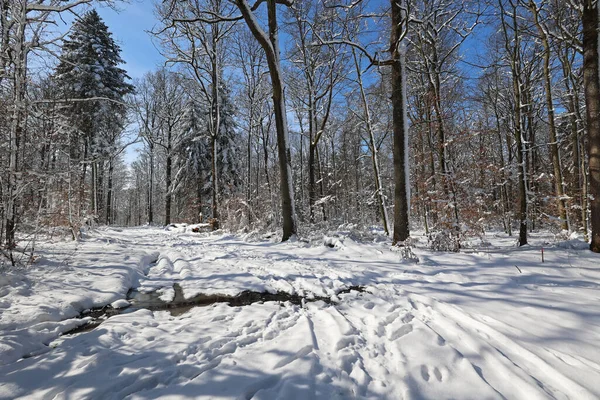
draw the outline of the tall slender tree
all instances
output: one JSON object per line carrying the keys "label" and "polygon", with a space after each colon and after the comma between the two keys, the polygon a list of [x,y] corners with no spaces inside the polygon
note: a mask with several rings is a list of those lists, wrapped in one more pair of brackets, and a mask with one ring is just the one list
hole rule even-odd
{"label": "tall slender tree", "polygon": [[248,27],[265,52],[272,86],[272,94],[275,118],[281,184],[280,188],[283,222],[283,233],[282,240],[286,241],[297,233],[297,224],[291,167],[291,152],[289,146],[289,139],[283,80],[280,57],[279,34],[277,11],[277,4],[292,6],[294,0],[267,0],[268,22],[268,33],[262,28],[252,8],[246,0],[234,0]]}
{"label": "tall slender tree", "polygon": [[591,226],[591,239],[590,248],[592,252],[600,253],[600,84],[598,52],[599,37],[599,12],[598,1],[592,0],[584,0],[582,19],[583,27],[584,79],[588,144]]}

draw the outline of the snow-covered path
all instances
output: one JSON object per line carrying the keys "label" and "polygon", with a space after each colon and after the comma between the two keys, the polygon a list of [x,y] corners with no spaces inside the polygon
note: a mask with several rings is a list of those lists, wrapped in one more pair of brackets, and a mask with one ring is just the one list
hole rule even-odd
{"label": "snow-covered path", "polygon": [[[6,275],[0,285],[0,398],[99,399],[113,398],[324,399],[368,398],[379,399],[425,398],[600,399],[600,257],[582,249],[581,242],[565,242],[546,246],[544,264],[538,246],[515,249],[507,238],[496,238],[485,250],[451,254],[430,252],[417,246],[418,264],[406,261],[386,243],[355,243],[349,236],[327,241],[335,247],[299,242],[292,243],[246,242],[234,236],[193,234],[184,228],[171,230],[141,229],[104,229],[76,246],[68,242],[46,247],[41,260],[29,272]],[[173,299],[173,283],[179,283],[186,298],[199,293],[234,295],[244,290],[289,292],[305,296],[330,296],[335,303],[307,302],[302,306],[272,302],[232,308],[223,303],[194,308],[183,315],[141,310],[112,317],[91,332],[59,338],[59,334],[83,322],[73,317],[84,309],[107,304],[123,298],[132,285],[143,291],[160,290],[164,299]],[[366,292],[335,293],[354,285],[366,286]],[[549,238],[537,237],[538,245]]]}

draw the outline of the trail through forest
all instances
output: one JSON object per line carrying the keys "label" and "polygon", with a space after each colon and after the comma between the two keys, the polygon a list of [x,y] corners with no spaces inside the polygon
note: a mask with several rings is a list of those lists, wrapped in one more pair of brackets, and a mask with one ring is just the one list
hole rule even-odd
{"label": "trail through forest", "polygon": [[[530,246],[514,248],[514,238],[493,234],[459,253],[430,252],[421,238],[413,248],[420,262],[406,260],[377,234],[361,240],[352,232],[339,231],[318,240],[277,243],[228,235],[192,233],[190,226],[178,225],[165,230],[157,228],[103,229],[90,233],[82,242],[44,242],[39,259],[26,270],[5,272],[0,278],[0,398],[114,398],[149,399],[153,398],[324,399],[474,398],[589,399],[600,398],[600,276],[598,255],[589,252],[583,240],[555,241],[551,235],[534,234]],[[132,287],[143,293],[156,292],[165,303],[174,300],[176,293],[188,300],[199,294],[235,296],[244,291],[283,292],[307,299],[296,305],[288,301],[261,301],[234,307],[222,302],[198,307],[177,315],[140,308],[111,317],[89,332],[60,336],[90,319],[79,317],[82,311],[111,304],[116,308],[130,305],[125,296]],[[353,286],[364,286],[364,291],[348,290]]]}

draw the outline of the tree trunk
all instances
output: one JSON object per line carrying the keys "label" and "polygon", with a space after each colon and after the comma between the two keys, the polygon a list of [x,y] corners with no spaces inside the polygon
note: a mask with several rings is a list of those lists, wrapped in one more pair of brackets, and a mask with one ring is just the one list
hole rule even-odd
{"label": "tree trunk", "polygon": [[355,50],[353,50],[353,55],[357,76],[357,81],[359,86],[363,108],[365,124],[369,137],[369,145],[371,152],[371,158],[375,182],[376,194],[381,215],[383,227],[386,235],[390,236],[389,222],[383,189],[379,164],[378,150],[374,135],[370,111],[363,83],[361,69]]}
{"label": "tree trunk", "polygon": [[546,104],[548,115],[550,150],[553,167],[555,192],[557,197],[557,204],[560,221],[561,229],[568,230],[568,223],[566,211],[566,203],[564,197],[563,177],[560,162],[560,157],[557,140],[557,134],[555,125],[555,121],[550,66],[550,48],[546,31],[539,19],[539,12],[536,4],[532,0],[529,7],[533,13],[535,23],[538,29],[544,50],[543,72],[543,76],[545,88]]}
{"label": "tree trunk", "polygon": [[316,201],[316,181],[315,174],[316,176],[315,167],[316,159],[315,155],[316,151],[316,145],[313,144],[313,139],[311,134],[309,137],[309,151],[308,164],[309,186],[309,219],[310,223],[315,223],[315,212],[314,208]]}
{"label": "tree trunk", "polygon": [[[516,151],[518,178],[519,208],[518,206],[517,218],[519,222],[519,247],[527,244],[527,227],[528,207],[527,186],[526,182],[527,176],[526,171],[527,167],[525,151],[525,146],[523,138],[524,134],[522,116],[522,105],[523,103],[521,81],[521,68],[519,30],[517,21],[518,17],[516,7],[513,5],[512,13],[505,13],[502,0],[498,3],[501,9],[501,18],[506,50],[509,56],[509,60],[511,69],[514,110],[514,135],[516,147]],[[505,15],[510,15],[512,20],[511,22],[513,33],[512,38],[508,32],[508,24],[505,20]]]}
{"label": "tree trunk", "polygon": [[112,205],[113,195],[113,172],[114,168],[113,159],[111,156],[108,161],[108,167],[107,188],[106,211],[106,224],[109,225],[113,223],[113,209]]}
{"label": "tree trunk", "polygon": [[219,229],[218,194],[218,178],[217,173],[218,169],[217,160],[218,162],[217,155],[218,151],[217,146],[217,139],[214,134],[211,137],[211,148],[212,160],[211,164],[212,184],[212,203],[211,205],[213,222],[212,226],[213,230]]}
{"label": "tree trunk", "polygon": [[404,56],[401,44],[403,22],[402,9],[398,1],[391,0],[391,11],[392,19],[391,42],[392,70],[391,74],[392,84],[393,128],[393,156],[395,185],[394,198],[394,223],[393,244],[398,244],[409,238],[409,185],[408,142],[405,96]]}
{"label": "tree trunk", "polygon": [[78,208],[78,219],[81,220],[82,213],[84,204],[86,199],[85,196],[85,183],[87,172],[87,165],[88,145],[87,138],[84,141],[84,146],[83,153],[79,161],[82,166],[82,171],[80,177],[79,184],[78,203],[79,201]]}
{"label": "tree trunk", "polygon": [[246,196],[246,200],[248,211],[248,229],[252,222],[252,205],[251,207],[252,199],[251,180],[252,178],[251,173],[252,161],[251,163],[252,153],[252,129],[254,122],[254,98],[252,97],[250,101],[250,113],[248,133],[247,150],[247,179]]}
{"label": "tree trunk", "polygon": [[5,238],[6,248],[13,249],[16,244],[15,236],[16,232],[17,216],[17,200],[19,180],[17,176],[19,172],[19,154],[20,140],[25,122],[26,79],[27,65],[27,51],[25,47],[25,32],[27,16],[26,4],[22,4],[19,17],[13,55],[15,64],[14,77],[14,86],[13,109],[9,131],[9,171],[7,197],[5,227],[6,231]]}
{"label": "tree trunk", "polygon": [[[580,207],[585,212],[583,205],[582,191],[582,175],[581,164],[580,137],[578,123],[578,108],[576,104],[578,100],[575,95],[574,90],[571,86],[570,82],[572,78],[571,61],[568,56],[559,50],[559,58],[561,62],[563,73],[563,79],[568,98],[567,105],[568,117],[570,132],[570,137],[573,154],[573,169],[571,181],[572,187],[571,189],[574,199],[573,203]],[[585,215],[580,212],[574,212],[574,222],[585,230]],[[577,211],[577,206],[573,208]]]}
{"label": "tree trunk", "polygon": [[219,177],[218,154],[218,140],[220,133],[221,118],[220,103],[220,76],[221,72],[218,60],[219,54],[218,44],[219,42],[219,32],[218,25],[214,24],[211,27],[212,40],[211,83],[211,94],[212,102],[211,119],[211,143],[212,163],[211,167],[212,179],[212,216],[213,220],[212,227],[213,230],[219,229],[220,224],[219,205]]}
{"label": "tree trunk", "polygon": [[590,248],[592,252],[600,253],[600,80],[598,66],[598,3],[591,0],[584,0],[583,19],[584,80],[588,142],[589,172],[589,186],[591,218],[591,239]]}
{"label": "tree trunk", "polygon": [[97,164],[95,160],[92,164],[91,173],[92,188],[91,199],[91,204],[93,216],[93,220],[95,221],[97,216],[98,209],[97,204]]}
{"label": "tree trunk", "polygon": [[309,156],[308,160],[309,178],[309,219],[310,223],[315,223],[315,206],[317,194],[316,181],[315,175],[316,173],[315,169],[317,145],[315,135],[316,126],[314,113],[315,114],[312,88],[310,84],[308,88],[309,104],[308,110],[309,128]]}
{"label": "tree trunk", "polygon": [[167,152],[166,156],[165,177],[166,194],[165,199],[165,225],[169,225],[171,222],[171,216],[172,190],[171,186],[172,182],[172,155],[171,134],[171,130],[169,129],[167,140],[167,146],[166,150]]}
{"label": "tree trunk", "polygon": [[203,202],[202,198],[203,198],[202,194],[203,190],[203,171],[200,163],[197,163],[196,185],[197,195],[197,204],[198,222],[201,223],[203,222],[203,206],[202,202]]}
{"label": "tree trunk", "polygon": [[153,218],[154,204],[153,204],[154,172],[154,147],[151,142],[149,145],[149,154],[150,152],[149,161],[149,173],[148,196],[148,225],[152,225],[154,221]]}
{"label": "tree trunk", "polygon": [[[324,198],[325,196],[324,192],[325,180],[324,176],[322,172],[322,167],[319,150],[316,144],[315,145],[316,165],[318,170],[319,182],[319,186],[321,198]],[[326,222],[327,220],[327,216],[325,204],[323,201],[321,204],[321,208],[323,217],[323,221]]]}

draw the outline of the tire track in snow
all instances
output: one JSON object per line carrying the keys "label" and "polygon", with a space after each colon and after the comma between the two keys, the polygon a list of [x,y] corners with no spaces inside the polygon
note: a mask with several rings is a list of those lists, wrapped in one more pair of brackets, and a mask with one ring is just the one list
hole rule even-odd
{"label": "tire track in snow", "polygon": [[565,396],[572,399],[597,399],[595,395],[558,371],[539,357],[495,329],[471,316],[456,306],[444,303],[419,294],[411,294],[409,298],[420,320],[441,336],[459,352],[466,357],[480,376],[499,393],[509,398],[545,399],[549,396],[554,398]]}

